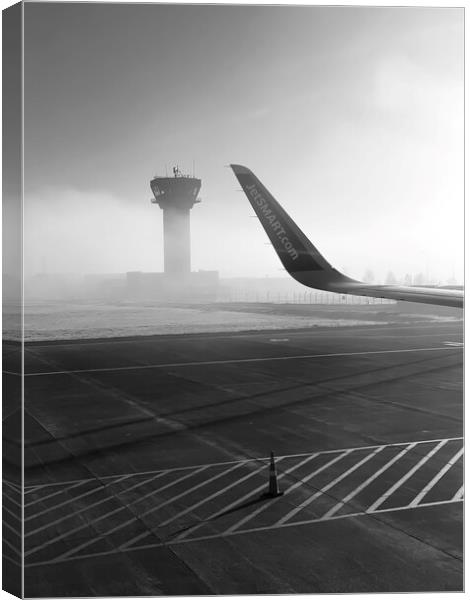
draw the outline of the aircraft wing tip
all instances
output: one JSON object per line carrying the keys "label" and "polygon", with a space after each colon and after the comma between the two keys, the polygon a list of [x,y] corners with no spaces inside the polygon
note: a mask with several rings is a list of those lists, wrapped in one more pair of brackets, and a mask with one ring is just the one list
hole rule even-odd
{"label": "aircraft wing tip", "polygon": [[251,171],[247,168],[244,166],[236,164],[230,164],[230,166],[236,175],[237,174],[251,174]]}

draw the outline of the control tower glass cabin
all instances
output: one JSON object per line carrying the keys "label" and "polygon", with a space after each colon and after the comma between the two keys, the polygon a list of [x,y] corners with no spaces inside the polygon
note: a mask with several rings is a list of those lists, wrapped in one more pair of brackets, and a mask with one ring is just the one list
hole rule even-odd
{"label": "control tower glass cabin", "polygon": [[163,211],[164,243],[164,271],[167,276],[174,278],[180,278],[188,275],[191,271],[190,240],[190,211],[194,204],[200,202],[197,198],[201,185],[201,180],[193,177],[182,175],[176,166],[173,170],[174,177],[165,177],[155,176],[149,184],[154,195],[151,203],[158,204]]}

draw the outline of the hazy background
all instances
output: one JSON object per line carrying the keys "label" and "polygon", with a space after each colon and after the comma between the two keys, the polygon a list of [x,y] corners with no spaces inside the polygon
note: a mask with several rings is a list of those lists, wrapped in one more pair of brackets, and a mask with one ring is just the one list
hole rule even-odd
{"label": "hazy background", "polygon": [[333,264],[360,278],[368,268],[381,280],[391,269],[397,277],[422,271],[429,280],[463,279],[463,9],[431,8],[355,8],[70,4],[25,3],[25,273],[120,273],[131,270],[160,271],[163,267],[162,211],[150,203],[149,179],[178,163],[182,171],[191,172],[195,159],[197,176],[202,178],[201,203],[192,210],[192,269],[217,269],[222,276],[280,277],[281,265],[266,238],[226,163],[242,163],[252,169]]}

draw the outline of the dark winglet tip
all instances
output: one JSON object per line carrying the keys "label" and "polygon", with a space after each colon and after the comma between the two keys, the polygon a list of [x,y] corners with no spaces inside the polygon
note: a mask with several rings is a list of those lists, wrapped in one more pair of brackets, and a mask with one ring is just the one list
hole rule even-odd
{"label": "dark winglet tip", "polygon": [[247,168],[244,166],[236,164],[230,164],[230,166],[236,175],[237,174],[251,174],[251,171]]}

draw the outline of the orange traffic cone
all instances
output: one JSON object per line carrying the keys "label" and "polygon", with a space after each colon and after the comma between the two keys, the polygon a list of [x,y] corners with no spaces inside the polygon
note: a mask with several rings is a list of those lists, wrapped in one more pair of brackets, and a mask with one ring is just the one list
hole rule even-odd
{"label": "orange traffic cone", "polygon": [[277,475],[274,456],[272,450],[270,454],[269,475],[269,482],[268,491],[262,494],[262,497],[267,498],[274,498],[283,495],[283,492],[279,490]]}

